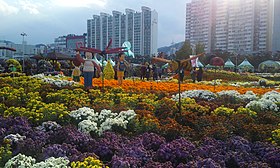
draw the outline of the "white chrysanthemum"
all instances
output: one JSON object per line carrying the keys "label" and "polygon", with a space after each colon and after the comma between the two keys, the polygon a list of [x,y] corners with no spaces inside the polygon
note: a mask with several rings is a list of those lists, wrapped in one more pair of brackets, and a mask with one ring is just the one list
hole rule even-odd
{"label": "white chrysanthemum", "polygon": [[37,163],[32,166],[32,168],[51,168],[49,167],[54,168],[68,168],[70,167],[66,165],[68,165],[70,161],[66,158],[58,157],[60,158],[49,157],[51,158],[49,158],[46,160],[42,162]]}
{"label": "white chrysanthemum", "polygon": [[257,100],[258,98],[256,94],[252,91],[248,91],[244,94],[239,96],[239,98],[240,98],[245,101],[247,102],[250,101]]}
{"label": "white chrysanthemum", "polygon": [[241,95],[238,91],[234,90],[227,90],[225,91],[217,92],[217,95],[220,97],[227,96],[236,98],[240,98],[240,94]]}
{"label": "white chrysanthemum", "polygon": [[277,112],[279,111],[279,107],[272,101],[267,99],[259,99],[261,100],[253,101],[249,102],[246,106],[246,108],[249,108],[254,111],[259,112],[273,111]]}
{"label": "white chrysanthemum", "polygon": [[18,134],[10,134],[4,137],[4,139],[9,140],[12,142],[15,142],[22,141],[27,138],[25,137],[27,136],[21,136],[21,135],[17,133]]}
{"label": "white chrysanthemum", "polygon": [[[197,98],[210,101],[210,100],[214,100],[217,96],[212,92],[207,90],[188,90],[190,91],[186,91],[181,93],[181,97],[182,99],[185,98]],[[172,98],[174,101],[178,101],[179,99],[179,94],[177,94],[174,96],[173,94]]]}
{"label": "white chrysanthemum", "polygon": [[97,123],[90,120],[85,120],[81,121],[78,125],[78,129],[82,132],[90,134],[88,133],[92,132],[96,132],[98,130],[97,125]]}
{"label": "white chrysanthemum", "polygon": [[82,120],[86,119],[94,121],[97,121],[98,119],[98,113],[95,113],[94,110],[87,107],[82,107],[84,108],[80,108],[77,110],[71,111],[69,115],[77,120]]}
{"label": "white chrysanthemum", "polygon": [[42,125],[35,128],[41,131],[56,130],[62,127],[61,126],[61,125],[57,123],[54,121],[46,121],[48,122],[44,122],[41,124]]}
{"label": "white chrysanthemum", "polygon": [[121,111],[118,116],[118,118],[122,118],[126,120],[130,120],[134,118],[136,116],[136,112],[135,114],[134,110],[130,110],[126,111]]}
{"label": "white chrysanthemum", "polygon": [[[43,82],[55,85],[59,87],[66,86],[71,86],[76,82],[64,80],[59,79],[55,79],[48,77],[44,76],[44,74],[39,74],[37,75],[33,75],[32,77],[38,78],[42,80]],[[62,76],[57,76],[55,77],[59,78]]]}
{"label": "white chrysanthemum", "polygon": [[112,113],[111,110],[108,110],[105,109],[101,110],[101,111],[98,118],[100,122],[102,122],[106,120],[108,118],[113,118],[117,116],[118,114],[116,113]]}
{"label": "white chrysanthemum", "polygon": [[280,93],[276,91],[272,91],[265,93],[262,97],[262,99],[265,99],[270,100],[276,103],[276,102],[280,102]]}
{"label": "white chrysanthemum", "polygon": [[100,135],[105,131],[110,130],[111,130],[113,126],[117,126],[126,129],[129,122],[130,121],[136,116],[136,114],[133,110],[123,111],[118,114],[117,113],[113,113],[111,112],[113,111],[104,109],[99,114],[94,112],[94,110],[86,107],[70,112],[70,116],[81,122],[79,122],[78,126],[79,130],[85,133],[95,132],[96,133]]}
{"label": "white chrysanthemum", "polygon": [[33,164],[37,163],[36,162],[36,160],[30,156],[26,156],[22,154],[19,154],[10,159],[6,163],[4,167],[5,168],[16,168],[14,167],[21,168],[32,168]]}

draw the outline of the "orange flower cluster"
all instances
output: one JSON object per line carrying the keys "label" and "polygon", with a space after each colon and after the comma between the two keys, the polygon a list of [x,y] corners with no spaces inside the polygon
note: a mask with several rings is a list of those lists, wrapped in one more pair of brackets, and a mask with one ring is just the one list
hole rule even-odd
{"label": "orange flower cluster", "polygon": [[[164,82],[146,81],[142,81],[124,80],[123,85],[121,86],[124,90],[131,91],[145,92],[156,91],[172,93],[174,93],[178,92],[178,84],[174,82]],[[263,94],[272,90],[274,89],[266,88],[248,88],[244,87],[226,86],[216,86],[208,85],[196,83],[184,83],[182,84],[181,85],[181,90],[182,92],[188,90],[208,90],[212,92],[219,92],[225,90],[235,90],[242,94],[246,93],[248,91],[252,91],[256,94]],[[117,80],[108,80],[104,79],[104,86],[107,87],[120,87],[118,84]],[[93,78],[93,85],[101,87],[102,85],[102,80],[99,78]],[[84,81],[82,77],[80,83],[84,85]]]}

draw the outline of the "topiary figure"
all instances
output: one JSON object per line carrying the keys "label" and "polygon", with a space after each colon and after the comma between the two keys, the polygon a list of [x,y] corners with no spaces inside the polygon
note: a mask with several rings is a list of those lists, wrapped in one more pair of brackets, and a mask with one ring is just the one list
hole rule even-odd
{"label": "topiary figure", "polygon": [[107,79],[114,79],[115,72],[112,65],[110,61],[107,61],[107,63],[105,67],[104,68],[104,78]]}
{"label": "topiary figure", "polygon": [[17,60],[13,59],[8,59],[6,62],[8,66],[14,66],[15,67],[15,71],[18,72],[22,72],[22,66],[21,65]]}

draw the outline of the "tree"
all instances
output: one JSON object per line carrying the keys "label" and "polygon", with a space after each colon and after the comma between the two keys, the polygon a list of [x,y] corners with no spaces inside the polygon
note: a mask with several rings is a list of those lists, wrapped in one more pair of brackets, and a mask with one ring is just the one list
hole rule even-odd
{"label": "tree", "polygon": [[50,72],[53,68],[52,64],[48,61],[44,60],[40,60],[38,63],[38,68],[37,66],[38,72],[39,73],[49,72],[48,71]]}
{"label": "tree", "polygon": [[196,55],[204,52],[205,51],[204,48],[205,50],[205,45],[204,44],[199,42],[199,43],[196,44],[195,55],[196,53]]}
{"label": "tree", "polygon": [[278,61],[280,61],[280,51],[276,51],[273,56],[273,60]]}
{"label": "tree", "polygon": [[185,41],[183,45],[180,50],[179,49],[176,53],[176,55],[175,59],[181,60],[189,58],[190,55],[192,55],[192,49],[189,41]]}
{"label": "tree", "polygon": [[269,60],[273,60],[272,53],[268,51],[263,51],[259,52],[253,55],[249,55],[246,57],[248,60],[255,68],[256,69],[258,68],[259,64],[263,62],[264,61]]}

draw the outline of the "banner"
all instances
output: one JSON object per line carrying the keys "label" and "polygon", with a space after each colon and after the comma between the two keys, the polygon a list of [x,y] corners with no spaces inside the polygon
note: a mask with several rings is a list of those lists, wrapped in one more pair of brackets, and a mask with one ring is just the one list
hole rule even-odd
{"label": "banner", "polygon": [[[198,58],[194,59],[191,59],[192,68],[193,67],[197,67],[198,63]],[[190,55],[190,59],[191,58],[195,56],[197,55]]]}

